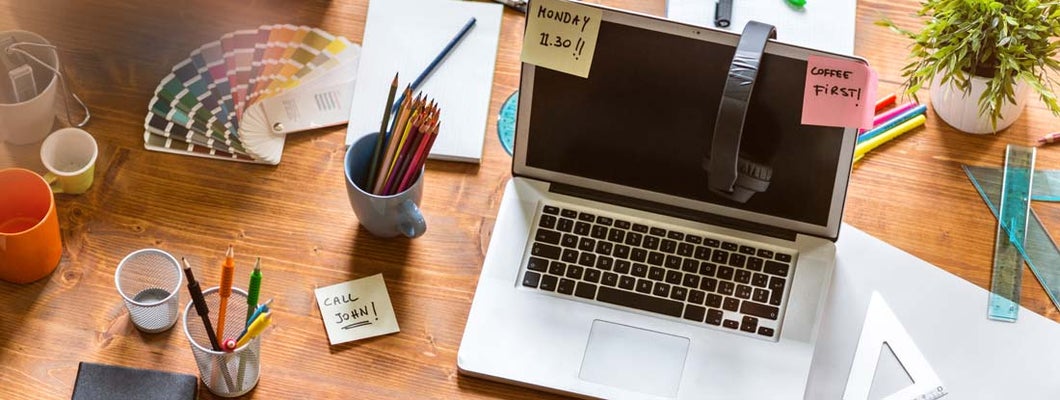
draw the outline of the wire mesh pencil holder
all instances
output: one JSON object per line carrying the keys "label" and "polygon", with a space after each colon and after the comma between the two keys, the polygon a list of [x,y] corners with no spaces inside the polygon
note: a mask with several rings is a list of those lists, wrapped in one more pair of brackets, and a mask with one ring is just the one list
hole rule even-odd
{"label": "wire mesh pencil holder", "polygon": [[[185,334],[188,340],[203,382],[211,393],[223,397],[236,397],[247,393],[256,386],[260,375],[260,336],[256,337],[240,347],[230,352],[218,351],[213,350],[204,322],[194,308],[193,302],[189,301],[185,308],[182,320]],[[223,337],[217,337],[218,343],[223,343],[225,339],[237,339],[246,327],[247,308],[246,291],[234,287],[227,303],[225,321],[217,321],[220,304],[219,288],[213,287],[202,292],[210,312],[209,317],[216,330],[218,324],[224,323]]]}
{"label": "wire mesh pencil holder", "polygon": [[179,314],[179,292],[183,277],[179,263],[173,256],[163,250],[147,248],[135,251],[126,256],[119,264],[115,273],[115,284],[119,293],[123,298],[131,320],[136,328],[147,333],[158,333],[169,329],[174,325]]}

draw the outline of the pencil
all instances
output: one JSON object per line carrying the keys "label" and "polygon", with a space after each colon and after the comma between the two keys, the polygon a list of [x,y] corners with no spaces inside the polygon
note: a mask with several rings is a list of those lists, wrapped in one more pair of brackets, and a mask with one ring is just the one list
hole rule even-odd
{"label": "pencil", "polygon": [[211,346],[212,350],[217,351],[221,351],[221,347],[215,334],[209,316],[209,311],[208,306],[204,299],[199,283],[195,279],[189,262],[183,257],[181,259],[184,266],[184,273],[188,281],[187,287],[197,313],[201,318]]}
{"label": "pencil", "polygon": [[226,257],[222,267],[221,279],[218,291],[220,300],[218,312],[217,331],[216,337],[220,340],[224,339],[224,331],[228,300],[232,292],[232,283],[234,276],[234,252],[233,247],[231,244],[226,253]]}
{"label": "pencil", "polygon": [[260,268],[261,264],[261,258],[258,256],[253,270],[250,276],[247,295],[247,316],[246,325],[250,324],[252,315],[257,305],[260,291],[262,276]]}
{"label": "pencil", "polygon": [[[401,107],[386,146],[385,155],[380,166],[380,168],[377,172],[377,177],[372,192],[374,194],[380,194],[386,177],[389,172],[388,167],[395,156],[397,144],[404,132],[411,112],[411,100],[406,98]],[[407,88],[405,94],[410,94],[411,89]]]}
{"label": "pencil", "polygon": [[860,144],[855,147],[855,160],[859,159],[865,154],[884,143],[917,127],[921,125],[926,121],[926,117],[921,114],[891,129],[884,133],[877,136],[872,139]]}
{"label": "pencil", "polygon": [[[411,87],[413,91],[417,90],[422,83],[452,50],[466,35],[474,25],[477,20],[472,16],[459,31],[436,56],[412,83]],[[392,107],[396,110],[405,97],[404,93]]]}
{"label": "pencil", "polygon": [[365,189],[373,187],[380,154],[382,151],[391,114],[391,103],[393,102],[398,83],[398,74],[396,73],[392,82],[384,108],[384,112],[382,121],[371,158],[368,175],[365,182]]}

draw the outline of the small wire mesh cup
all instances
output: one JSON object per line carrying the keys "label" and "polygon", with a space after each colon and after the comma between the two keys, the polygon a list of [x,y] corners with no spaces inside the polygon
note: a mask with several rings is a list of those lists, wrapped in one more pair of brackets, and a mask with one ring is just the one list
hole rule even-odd
{"label": "small wire mesh cup", "polygon": [[[202,319],[194,308],[193,302],[189,301],[185,308],[182,320],[185,334],[188,340],[203,382],[212,394],[223,397],[236,397],[245,394],[254,388],[259,380],[260,366],[260,335],[232,352],[214,351]],[[245,329],[247,313],[247,292],[239,288],[233,288],[231,296],[228,300],[225,321],[216,321],[220,305],[220,297],[216,286],[203,291],[204,298],[209,310],[209,317],[215,329],[219,323],[224,323],[224,337],[218,337],[218,342],[222,343],[227,339],[237,339]]]}
{"label": "small wire mesh cup", "polygon": [[119,264],[115,273],[115,282],[118,292],[123,298],[131,320],[136,328],[147,333],[158,333],[171,328],[175,323],[179,314],[179,291],[183,278],[179,263],[174,257],[165,251],[150,248],[138,250],[126,256]]}

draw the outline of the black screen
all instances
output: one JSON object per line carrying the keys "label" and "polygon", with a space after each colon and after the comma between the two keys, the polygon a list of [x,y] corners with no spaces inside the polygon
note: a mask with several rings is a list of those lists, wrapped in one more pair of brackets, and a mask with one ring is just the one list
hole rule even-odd
{"label": "black screen", "polygon": [[604,21],[601,25],[592,66],[588,79],[539,67],[535,67],[526,162],[528,166],[726,206],[822,226],[827,224],[844,129],[800,124],[807,62],[766,53],[762,60],[743,131],[739,157],[767,177],[768,187],[742,202],[709,191],[704,156],[709,155],[717,111],[734,47]]}

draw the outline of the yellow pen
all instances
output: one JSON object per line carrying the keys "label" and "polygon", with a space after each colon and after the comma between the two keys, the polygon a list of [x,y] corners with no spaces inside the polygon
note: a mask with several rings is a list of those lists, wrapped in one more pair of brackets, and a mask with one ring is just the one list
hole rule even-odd
{"label": "yellow pen", "polygon": [[260,334],[271,322],[271,311],[260,314],[252,323],[251,323],[244,335],[240,337],[236,343],[235,348],[239,348]]}

